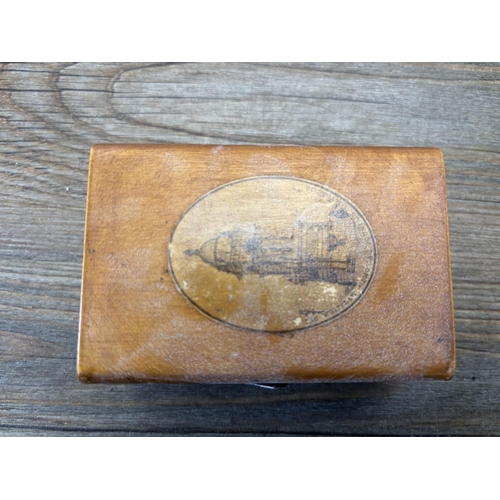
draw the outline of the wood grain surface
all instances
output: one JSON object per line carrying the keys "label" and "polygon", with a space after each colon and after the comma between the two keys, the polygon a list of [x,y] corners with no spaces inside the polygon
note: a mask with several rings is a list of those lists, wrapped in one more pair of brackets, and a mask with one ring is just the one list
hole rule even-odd
{"label": "wood grain surface", "polygon": [[[487,64],[1,64],[0,73],[0,435],[500,435],[500,138],[500,65]],[[446,165],[457,346],[457,370],[453,381],[290,385],[272,390],[249,385],[83,385],[77,379],[75,372],[88,161],[91,144],[120,142],[178,143],[429,146],[442,148]]]}

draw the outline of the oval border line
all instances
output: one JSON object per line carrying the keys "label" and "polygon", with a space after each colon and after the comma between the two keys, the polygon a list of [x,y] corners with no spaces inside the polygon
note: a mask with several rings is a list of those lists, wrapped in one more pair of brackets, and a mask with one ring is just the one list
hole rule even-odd
{"label": "oval border line", "polygon": [[[317,182],[298,177],[273,175],[271,176],[253,176],[235,180],[217,187],[207,192],[190,205],[182,214],[174,227],[170,236],[167,257],[170,274],[177,289],[186,300],[202,314],[220,324],[246,331],[258,333],[280,334],[291,333],[318,327],[336,319],[348,312],[364,297],[371,285],[377,268],[378,260],[378,251],[375,237],[372,229],[366,217],[356,205],[342,194],[327,186]],[[228,322],[215,316],[202,308],[189,297],[180,285],[173,267],[171,252],[174,236],[179,225],[187,214],[198,204],[208,197],[221,190],[236,184],[263,179],[284,179],[306,183],[321,189],[330,194],[334,194],[351,207],[362,220],[368,229],[373,245],[373,264],[371,272],[361,293],[356,297],[354,301],[334,315],[320,322],[311,325],[307,325],[297,328],[278,331],[270,331],[259,329],[254,329]]]}

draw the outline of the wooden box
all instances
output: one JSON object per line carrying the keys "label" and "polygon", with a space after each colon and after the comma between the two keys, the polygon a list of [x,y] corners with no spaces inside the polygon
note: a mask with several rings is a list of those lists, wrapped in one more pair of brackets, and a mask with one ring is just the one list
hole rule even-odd
{"label": "wooden box", "polygon": [[78,362],[78,376],[82,382],[131,382],[274,383],[378,380],[404,378],[452,378],[455,367],[454,331],[444,168],[442,154],[438,149],[350,147],[143,145],[97,145],[92,148],[89,173]]}

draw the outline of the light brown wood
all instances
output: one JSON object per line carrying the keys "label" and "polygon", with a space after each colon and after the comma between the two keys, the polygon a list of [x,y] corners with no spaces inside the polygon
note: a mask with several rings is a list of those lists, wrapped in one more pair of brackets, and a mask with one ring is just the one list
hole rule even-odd
{"label": "light brown wood", "polygon": [[[79,379],[86,382],[162,381],[171,382],[310,382],[341,380],[376,380],[396,378],[451,378],[456,366],[444,168],[441,152],[437,149],[391,148],[142,145],[94,145],[90,162],[78,366]],[[297,242],[302,233],[316,238],[305,254],[300,254]],[[307,269],[299,268],[304,259],[309,263]]]}

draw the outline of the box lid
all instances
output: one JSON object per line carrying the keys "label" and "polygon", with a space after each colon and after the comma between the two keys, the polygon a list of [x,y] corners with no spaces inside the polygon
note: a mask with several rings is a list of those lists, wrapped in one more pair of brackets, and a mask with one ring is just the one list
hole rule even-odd
{"label": "box lid", "polygon": [[341,380],[377,380],[393,378],[451,378],[455,366],[453,315],[443,154],[437,149],[393,148],[146,145],[96,145],[92,149],[90,162],[78,363],[79,379],[86,382],[138,382],[143,381],[228,383],[245,382],[319,382]]}

